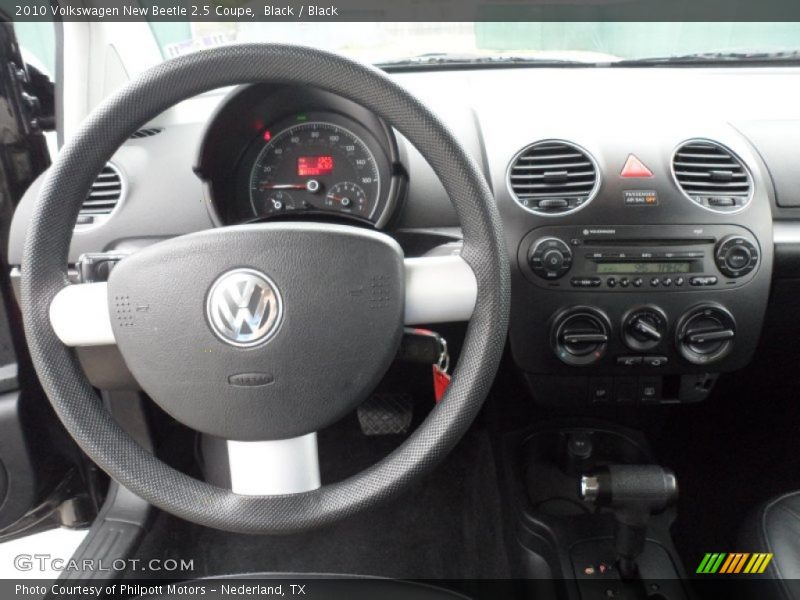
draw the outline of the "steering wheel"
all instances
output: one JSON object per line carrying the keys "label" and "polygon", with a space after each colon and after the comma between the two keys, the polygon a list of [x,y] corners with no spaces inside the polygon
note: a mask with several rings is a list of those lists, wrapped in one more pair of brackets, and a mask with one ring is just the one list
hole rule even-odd
{"label": "steering wheel", "polygon": [[[61,151],[43,183],[28,230],[22,265],[21,299],[25,330],[33,362],[45,391],[64,426],[86,454],[119,483],[161,509],[204,526],[249,533],[291,533],[318,527],[372,506],[430,470],[456,444],[478,412],[494,379],[505,341],[509,310],[510,274],[498,211],[483,174],[445,126],[422,104],[378,70],[323,51],[287,45],[254,44],[222,47],[170,60],[146,72],[100,105]],[[70,284],[67,275],[70,241],[79,210],[98,171],[135,130],[176,103],[214,88],[258,82],[307,85],[332,92],[365,106],[403,134],[431,164],[454,205],[464,233],[462,255],[444,260],[406,259],[397,243],[385,234],[353,226],[306,223],[278,223],[223,227],[158,242],[121,260],[105,283]],[[344,481],[320,487],[318,475],[295,472],[317,464],[315,432],[337,421],[367,397],[395,357],[405,324],[456,315],[470,318],[462,353],[444,398],[400,447],[375,465]],[[177,420],[201,432],[227,440],[232,470],[235,456],[250,461],[247,475],[258,479],[260,471],[282,471],[291,484],[250,488],[241,482],[228,489],[192,478],[174,469],[143,449],[114,421],[83,373],[72,346],[116,343],[131,372],[151,398]]]}

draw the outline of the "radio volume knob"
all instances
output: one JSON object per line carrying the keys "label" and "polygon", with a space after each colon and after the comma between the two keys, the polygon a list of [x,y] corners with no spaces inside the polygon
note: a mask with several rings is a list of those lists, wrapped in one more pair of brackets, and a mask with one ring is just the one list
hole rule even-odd
{"label": "radio volume knob", "polygon": [[528,262],[531,269],[537,276],[549,280],[555,280],[564,276],[570,269],[572,262],[572,252],[568,245],[558,238],[541,238],[532,245],[528,254]]}
{"label": "radio volume knob", "polygon": [[747,239],[741,236],[735,235],[731,235],[721,240],[717,245],[715,251],[715,262],[721,273],[730,278],[735,278],[743,276],[749,273],[755,269],[758,263],[758,251],[755,245]]}

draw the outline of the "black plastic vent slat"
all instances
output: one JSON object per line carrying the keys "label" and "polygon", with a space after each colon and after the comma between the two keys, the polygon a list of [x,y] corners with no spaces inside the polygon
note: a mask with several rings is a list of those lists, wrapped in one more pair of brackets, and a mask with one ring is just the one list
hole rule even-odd
{"label": "black plastic vent slat", "polygon": [[129,139],[139,139],[149,137],[156,135],[162,132],[163,128],[156,128],[143,128],[138,130],[131,135]]}
{"label": "black plastic vent slat", "polygon": [[752,185],[749,174],[740,159],[720,144],[707,141],[689,141],[677,149],[673,157],[673,169],[677,181],[682,190],[697,203],[708,207],[708,197],[733,197],[742,198],[739,204],[733,205],[729,210],[734,210],[742,206],[751,193]]}
{"label": "black plastic vent slat", "polygon": [[87,217],[96,217],[110,214],[116,207],[121,197],[122,191],[122,181],[120,175],[116,169],[110,166],[106,166],[97,177],[89,193],[80,210],[79,215]]}
{"label": "black plastic vent slat", "polygon": [[513,172],[524,171],[524,172],[533,171],[542,171],[550,169],[569,168],[592,168],[593,166],[591,162],[587,161],[582,161],[580,162],[552,163],[553,162],[543,163],[536,162],[538,163],[521,164],[515,165],[512,169]]}
{"label": "black plastic vent slat", "polygon": [[[709,179],[713,177],[710,170],[706,171],[676,171],[676,176],[689,178],[690,177]],[[732,178],[737,179],[742,179],[746,180],[747,178],[746,174],[733,172],[731,175]]]}
{"label": "black plastic vent slat", "polygon": [[737,163],[719,163],[697,162],[689,162],[685,160],[678,161],[677,160],[673,163],[676,168],[694,168],[706,171],[724,169],[733,169],[731,170],[741,169],[741,165]]}
{"label": "black plastic vent slat", "polygon": [[593,187],[594,181],[588,182],[575,182],[553,183],[526,183],[514,184],[515,189],[523,190],[530,189],[534,190],[539,189],[551,191],[555,188],[586,188],[591,189]]}
{"label": "black plastic vent slat", "polygon": [[[512,174],[511,177],[512,181],[541,180],[545,178],[544,172],[540,173],[534,174]],[[566,177],[570,178],[589,177],[594,178],[594,171],[577,171],[575,172],[567,172]]]}
{"label": "black plastic vent slat", "polygon": [[[533,144],[523,151],[516,159],[509,169],[509,185],[514,195],[523,206],[535,212],[550,214],[557,214],[572,210],[588,201],[597,184],[597,170],[594,162],[583,150],[566,142],[545,141]],[[538,201],[551,198],[562,198],[568,201],[566,206],[538,207]]]}

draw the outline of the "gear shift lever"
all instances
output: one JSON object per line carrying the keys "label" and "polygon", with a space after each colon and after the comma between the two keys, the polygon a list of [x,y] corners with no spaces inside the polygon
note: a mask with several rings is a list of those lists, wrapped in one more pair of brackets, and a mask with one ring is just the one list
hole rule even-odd
{"label": "gear shift lever", "polygon": [[619,558],[618,566],[622,579],[633,579],[637,573],[636,560],[644,548],[647,524],[651,515],[661,512],[677,500],[677,481],[674,473],[656,465],[610,465],[595,470],[591,474],[582,476],[580,483],[580,494],[583,499],[600,507],[608,507],[613,510],[616,522],[615,537],[615,547]]}

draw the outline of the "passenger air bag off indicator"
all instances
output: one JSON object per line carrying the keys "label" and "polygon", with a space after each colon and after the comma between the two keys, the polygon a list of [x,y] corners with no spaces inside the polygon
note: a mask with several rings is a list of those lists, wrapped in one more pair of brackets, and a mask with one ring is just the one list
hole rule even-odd
{"label": "passenger air bag off indicator", "polygon": [[658,206],[658,197],[656,191],[652,190],[626,190],[623,192],[624,196],[624,202],[626,207],[641,207]]}
{"label": "passenger air bag off indicator", "polygon": [[621,178],[646,178],[653,177],[653,173],[642,161],[633,154],[629,154],[625,164],[620,174]]}

